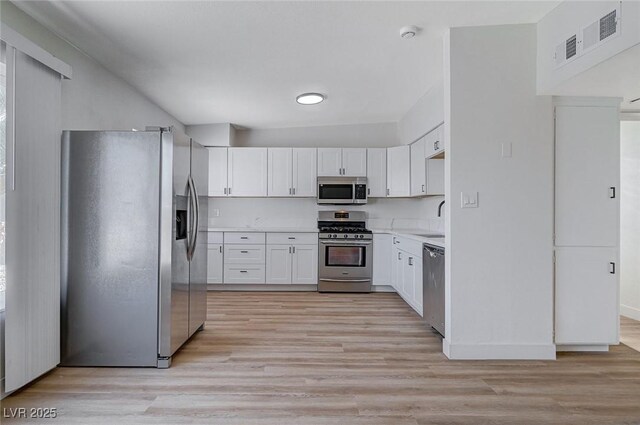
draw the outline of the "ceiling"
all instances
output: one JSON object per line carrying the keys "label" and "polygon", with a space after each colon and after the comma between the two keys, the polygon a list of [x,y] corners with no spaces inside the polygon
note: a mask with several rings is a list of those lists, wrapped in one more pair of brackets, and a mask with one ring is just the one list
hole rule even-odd
{"label": "ceiling", "polygon": [[[40,22],[97,60],[185,124],[229,122],[245,127],[264,128],[387,122],[397,121],[442,75],[442,36],[447,27],[537,22],[559,2],[409,2],[387,1],[378,2],[304,1],[293,2],[89,1],[16,1],[16,5]],[[294,101],[297,94],[311,91],[327,94],[326,102],[313,106],[301,106]],[[400,39],[399,30],[404,25],[416,25],[423,30],[411,40]]]}
{"label": "ceiling", "polygon": [[632,100],[640,98],[640,45],[636,45],[587,70],[564,82],[553,90],[554,95],[579,96],[599,96],[622,97],[621,110],[633,112],[640,111],[640,100],[631,103]]}

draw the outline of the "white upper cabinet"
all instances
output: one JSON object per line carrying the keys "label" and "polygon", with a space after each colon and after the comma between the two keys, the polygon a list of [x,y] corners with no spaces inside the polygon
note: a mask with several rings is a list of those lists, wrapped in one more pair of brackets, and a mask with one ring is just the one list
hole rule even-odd
{"label": "white upper cabinet", "polygon": [[317,171],[317,176],[341,176],[364,177],[367,175],[367,148],[318,148],[317,151],[318,158],[317,162],[318,166]]}
{"label": "white upper cabinet", "polygon": [[227,147],[214,147],[212,148],[208,148],[209,154],[209,173],[208,196],[214,197],[227,196],[228,185],[227,184]]}
{"label": "white upper cabinet", "polygon": [[386,197],[387,189],[387,148],[369,148],[367,151],[367,183],[368,197]]}
{"label": "white upper cabinet", "polygon": [[300,197],[315,197],[317,189],[317,169],[316,148],[293,148],[293,170],[292,174],[293,180],[293,196]]}
{"label": "white upper cabinet", "polygon": [[293,175],[292,169],[293,153],[291,148],[268,148],[268,196],[278,197],[291,196],[293,193],[292,175]]}
{"label": "white upper cabinet", "polygon": [[342,148],[317,148],[317,176],[342,176]]}
{"label": "white upper cabinet", "polygon": [[426,180],[425,157],[425,139],[424,137],[410,145],[410,170],[411,174],[410,181],[410,196],[424,196],[426,193]]}
{"label": "white upper cabinet", "polygon": [[268,165],[267,152],[267,148],[228,148],[228,164],[229,168],[228,173],[228,194],[231,196],[237,196],[262,197],[267,196],[267,171]]}
{"label": "white upper cabinet", "polygon": [[437,155],[441,154],[444,150],[444,124],[440,125],[440,126],[433,130],[425,136],[425,154],[426,158],[430,158]]}
{"label": "white upper cabinet", "polygon": [[555,246],[594,246],[609,247],[618,245],[619,199],[618,195],[620,166],[619,141],[619,120],[618,107],[556,106],[555,191]]}
{"label": "white upper cabinet", "polygon": [[367,177],[367,148],[342,148],[342,160],[343,176],[358,177]]}
{"label": "white upper cabinet", "polygon": [[316,166],[317,164],[315,148],[268,148],[268,196],[273,197],[287,197],[291,196],[302,197],[315,197],[316,193]]}
{"label": "white upper cabinet", "polygon": [[444,167],[445,159],[426,159],[426,195],[444,195]]}
{"label": "white upper cabinet", "polygon": [[407,145],[388,148],[387,151],[387,196],[392,197],[406,197],[410,196],[410,147]]}

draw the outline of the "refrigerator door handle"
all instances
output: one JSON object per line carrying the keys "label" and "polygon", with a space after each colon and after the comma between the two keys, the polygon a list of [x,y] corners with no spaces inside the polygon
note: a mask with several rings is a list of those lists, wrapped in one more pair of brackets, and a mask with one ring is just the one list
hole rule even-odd
{"label": "refrigerator door handle", "polygon": [[195,193],[192,179],[190,175],[189,176],[187,182],[188,183],[189,199],[190,212],[189,215],[190,226],[188,230],[187,257],[190,262],[192,260],[195,245],[194,242],[195,237],[194,233],[194,229],[196,229],[196,225],[197,209],[195,197]]}
{"label": "refrigerator door handle", "polygon": [[196,207],[195,214],[195,221],[194,232],[192,252],[191,256],[195,255],[199,230],[200,210],[199,196],[195,182],[190,175],[191,180],[191,184],[193,188],[194,198],[194,203]]}

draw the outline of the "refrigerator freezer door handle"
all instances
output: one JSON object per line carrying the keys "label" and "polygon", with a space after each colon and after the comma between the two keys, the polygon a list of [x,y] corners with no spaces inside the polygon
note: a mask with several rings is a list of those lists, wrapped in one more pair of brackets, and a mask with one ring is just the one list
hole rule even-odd
{"label": "refrigerator freezer door handle", "polygon": [[199,229],[200,211],[200,207],[199,196],[195,182],[190,176],[194,194],[194,202],[196,207],[195,218],[194,235],[193,239],[192,256],[195,254],[197,243]]}

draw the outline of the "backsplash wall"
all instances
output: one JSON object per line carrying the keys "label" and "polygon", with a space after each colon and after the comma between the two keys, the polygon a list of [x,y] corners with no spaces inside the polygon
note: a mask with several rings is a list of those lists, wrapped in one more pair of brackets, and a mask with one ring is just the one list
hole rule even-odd
{"label": "backsplash wall", "polygon": [[[209,227],[281,227],[316,228],[317,211],[341,209],[339,206],[318,205],[315,198],[209,198]],[[444,231],[443,219],[437,217],[438,204],[445,198],[442,196],[422,198],[395,198],[391,199],[379,198],[369,199],[369,204],[362,206],[344,206],[343,209],[352,210],[367,211],[369,228],[420,229],[439,231]]]}

